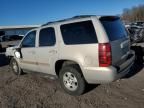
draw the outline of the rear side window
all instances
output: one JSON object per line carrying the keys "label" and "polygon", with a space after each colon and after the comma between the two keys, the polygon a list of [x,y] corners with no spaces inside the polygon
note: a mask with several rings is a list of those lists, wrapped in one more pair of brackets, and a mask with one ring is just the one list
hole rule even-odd
{"label": "rear side window", "polygon": [[45,28],[40,31],[39,40],[39,46],[53,46],[54,45],[56,41],[55,37],[55,33],[54,28],[50,27],[49,28]]}
{"label": "rear side window", "polygon": [[115,17],[104,17],[100,18],[100,20],[104,27],[108,36],[110,41],[118,40],[119,39],[128,37],[127,36],[127,32],[120,19],[121,18]]}
{"label": "rear side window", "polygon": [[86,44],[97,43],[97,39],[96,34],[94,27],[92,23],[92,21],[85,21],[81,22],[68,24],[63,25],[60,27],[61,29],[62,36],[65,44],[69,45],[78,44]]}

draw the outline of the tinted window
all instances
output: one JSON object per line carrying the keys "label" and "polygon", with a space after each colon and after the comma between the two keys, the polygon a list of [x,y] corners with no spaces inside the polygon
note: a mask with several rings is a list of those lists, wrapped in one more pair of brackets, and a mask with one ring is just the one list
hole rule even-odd
{"label": "tinted window", "polygon": [[42,29],[40,32],[39,39],[39,46],[53,46],[54,45],[56,41],[55,37],[55,33],[54,28],[44,28],[46,29]]}
{"label": "tinted window", "polygon": [[13,35],[11,37],[10,35],[10,40],[13,40],[11,41],[16,40],[20,40],[24,37],[23,36]]}
{"label": "tinted window", "polygon": [[6,35],[2,37],[1,36],[1,41],[13,41],[20,40],[24,37],[16,35],[15,35]]}
{"label": "tinted window", "polygon": [[5,42],[6,41],[10,41],[10,37],[7,35],[6,35],[2,37],[2,41]]}
{"label": "tinted window", "polygon": [[83,22],[74,23],[63,25],[61,26],[61,30],[63,39],[65,44],[84,44],[97,43],[97,39],[96,35],[95,30],[91,21],[85,21]]}
{"label": "tinted window", "polygon": [[28,33],[26,37],[24,39],[22,43],[22,47],[35,47],[35,43],[36,35],[36,31],[31,31],[33,32]]}
{"label": "tinted window", "polygon": [[101,20],[100,18],[101,22],[103,25],[110,40],[111,41],[112,41],[122,38],[126,38],[127,37],[127,33],[124,26],[123,25],[120,19],[118,18],[101,18]]}

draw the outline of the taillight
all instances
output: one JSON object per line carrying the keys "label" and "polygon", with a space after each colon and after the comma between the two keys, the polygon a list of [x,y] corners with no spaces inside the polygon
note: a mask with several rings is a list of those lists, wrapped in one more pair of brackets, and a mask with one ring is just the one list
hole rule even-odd
{"label": "taillight", "polygon": [[111,65],[112,64],[112,60],[111,49],[111,45],[108,43],[100,43],[99,46],[99,66],[102,67],[107,67]]}

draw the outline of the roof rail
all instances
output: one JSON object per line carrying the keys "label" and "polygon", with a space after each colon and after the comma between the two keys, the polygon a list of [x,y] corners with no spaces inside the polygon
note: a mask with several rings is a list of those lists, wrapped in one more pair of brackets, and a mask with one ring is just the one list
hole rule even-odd
{"label": "roof rail", "polygon": [[40,26],[45,26],[53,23],[66,21],[73,19],[84,18],[94,16],[96,15],[77,15],[79,16],[74,16],[74,17],[61,20],[50,22],[48,22]]}
{"label": "roof rail", "polygon": [[71,18],[83,18],[87,17],[96,16],[94,15],[78,15]]}

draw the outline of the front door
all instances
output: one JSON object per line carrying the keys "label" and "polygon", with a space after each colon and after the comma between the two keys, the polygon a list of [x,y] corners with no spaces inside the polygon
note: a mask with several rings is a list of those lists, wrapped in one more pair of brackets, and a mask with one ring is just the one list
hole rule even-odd
{"label": "front door", "polygon": [[33,31],[29,32],[23,40],[21,44],[21,50],[22,58],[20,60],[20,64],[22,69],[24,69],[32,71],[39,71],[37,66],[38,64],[37,65],[36,52],[36,47],[35,49],[36,43],[36,31]]}

